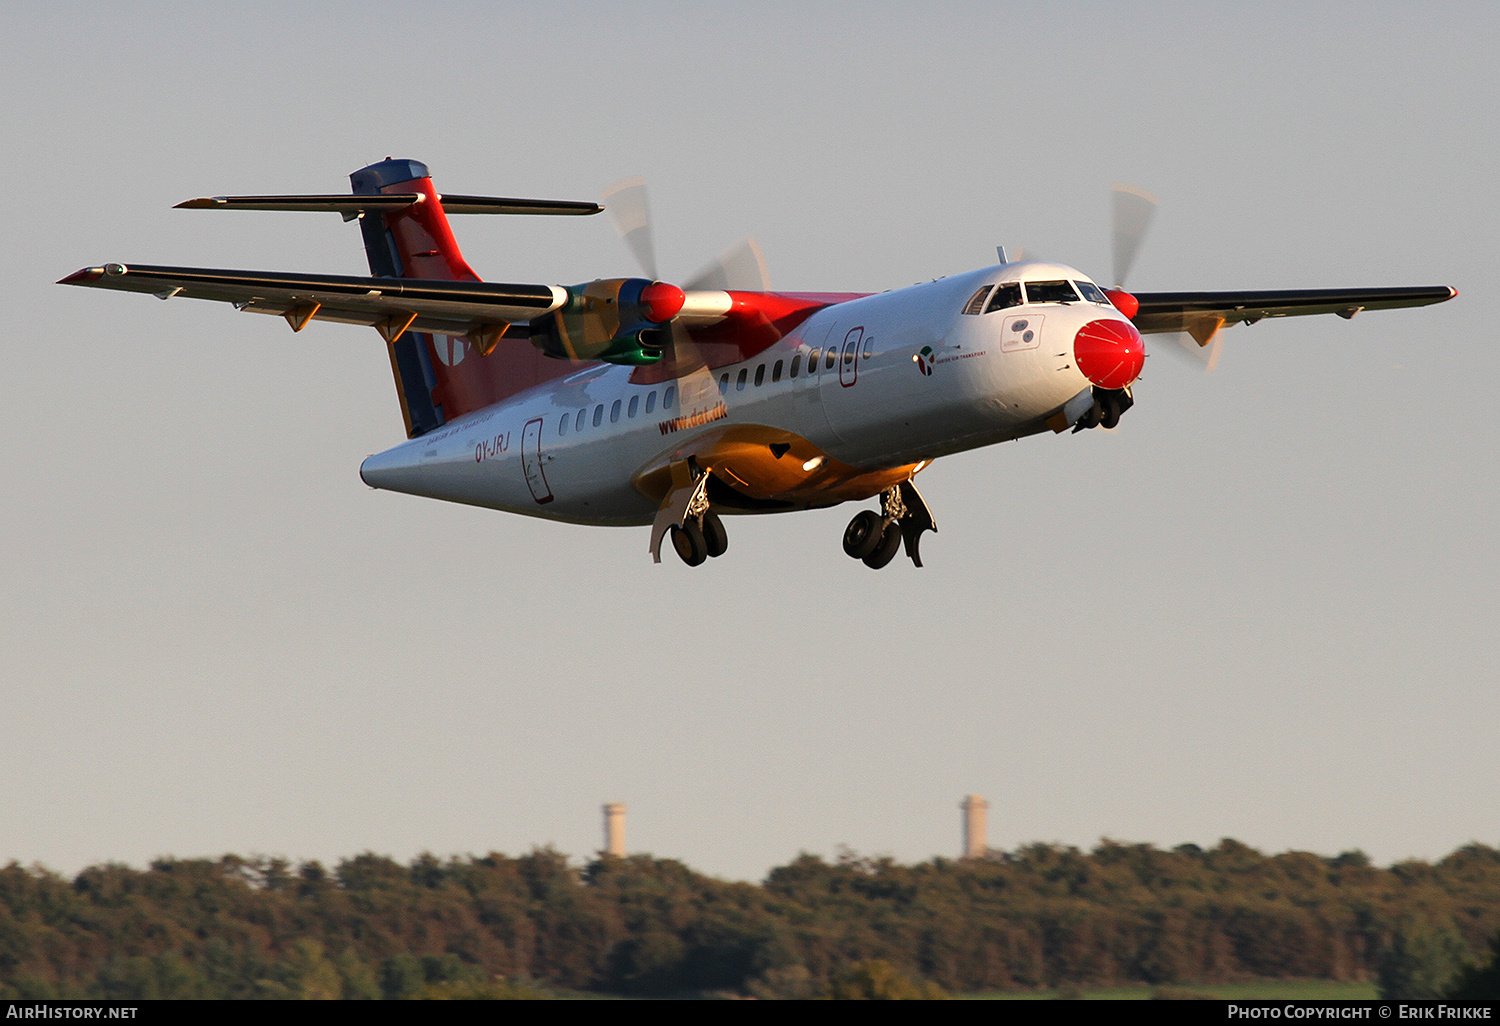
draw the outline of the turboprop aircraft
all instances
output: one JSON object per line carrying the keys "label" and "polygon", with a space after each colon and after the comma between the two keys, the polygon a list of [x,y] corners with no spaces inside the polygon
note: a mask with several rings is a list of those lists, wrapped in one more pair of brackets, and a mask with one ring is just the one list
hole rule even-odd
{"label": "turboprop aircraft", "polygon": [[1116,189],[1115,287],[1103,288],[1069,265],[1009,260],[924,283],[872,294],[770,291],[757,248],[747,243],[681,286],[657,279],[643,187],[629,183],[604,198],[648,275],[567,285],[483,283],[464,260],[450,228],[449,214],[592,215],[604,209],[599,203],[439,195],[423,163],[389,158],[351,174],[351,194],[211,197],[178,204],[192,209],[330,211],[359,222],[371,277],[337,276],[106,263],[70,274],[61,284],[230,302],[239,310],[280,315],[295,332],[318,320],[374,326],[386,344],[409,441],[365,459],[359,473],[369,486],[573,523],[652,526],[650,552],[658,562],[663,538],[691,566],[727,551],[722,515],[785,512],[878,498],[879,508],[859,511],[843,533],[844,551],[878,570],[901,549],[920,567],[919,539],[937,523],[913,482],[918,472],[943,455],[1037,434],[1114,427],[1133,403],[1131,387],[1145,364],[1144,333],[1187,333],[1202,347],[1216,346],[1224,326],[1275,317],[1423,306],[1455,297],[1450,287],[1135,293],[1120,288],[1155,204],[1136,190]]}

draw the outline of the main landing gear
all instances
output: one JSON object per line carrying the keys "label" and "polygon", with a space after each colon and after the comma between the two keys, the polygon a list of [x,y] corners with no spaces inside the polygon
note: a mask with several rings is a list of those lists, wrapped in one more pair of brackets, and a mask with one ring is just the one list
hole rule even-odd
{"label": "main landing gear", "polygon": [[1117,426],[1121,417],[1134,403],[1129,389],[1105,389],[1095,386],[1093,390],[1094,402],[1076,422],[1073,429],[1074,433],[1082,430],[1100,427],[1111,429]]}
{"label": "main landing gear", "polygon": [[892,561],[904,542],[906,553],[916,566],[920,567],[919,542],[923,531],[936,531],[935,522],[927,506],[912,482],[907,481],[882,493],[880,512],[865,510],[855,515],[844,532],[843,545],[846,554],[862,561],[872,569],[881,569]]}
{"label": "main landing gear", "polygon": [[[669,540],[673,550],[688,566],[697,566],[727,551],[728,539],[722,520],[710,507],[708,496],[709,475],[692,457],[671,465],[673,487],[657,514],[653,526],[650,550],[654,560],[660,562],[661,541]],[[876,570],[890,564],[904,543],[906,554],[918,568],[922,565],[919,553],[919,539],[924,532],[937,530],[929,508],[912,482],[908,480],[881,493],[881,511],[865,510],[856,515],[843,533],[844,552]]]}
{"label": "main landing gear", "polygon": [[660,546],[664,536],[669,537],[672,548],[687,565],[696,566],[727,551],[728,544],[727,533],[719,516],[711,510],[707,494],[709,475],[691,458],[673,466],[674,488],[669,499],[658,512],[652,531],[651,551],[654,561],[660,562]]}
{"label": "main landing gear", "polygon": [[728,548],[727,533],[720,518],[710,510],[706,510],[696,517],[691,517],[681,525],[670,525],[669,532],[671,544],[681,559],[689,566],[697,566],[705,562],[707,558],[721,556]]}

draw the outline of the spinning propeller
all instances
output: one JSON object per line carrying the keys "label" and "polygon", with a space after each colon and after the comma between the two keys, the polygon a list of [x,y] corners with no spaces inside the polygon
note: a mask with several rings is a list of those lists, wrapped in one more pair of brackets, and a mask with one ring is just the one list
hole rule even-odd
{"label": "spinning propeller", "polygon": [[770,291],[764,256],[752,237],[726,251],[679,287],[660,281],[646,183],[638,176],[615,183],[604,191],[601,201],[631,253],[652,283],[642,290],[641,301],[651,320],[661,324],[670,334],[670,342],[663,360],[677,381],[680,407],[685,412],[713,405],[715,385],[705,359],[678,315],[689,299],[687,292],[706,290]]}
{"label": "spinning propeller", "polygon": [[[1113,277],[1116,284],[1113,293],[1123,292],[1124,285],[1158,206],[1158,199],[1143,190],[1126,184],[1116,184],[1111,187],[1112,204]],[[1209,372],[1216,368],[1220,355],[1221,337],[1215,332],[1200,341],[1179,333],[1162,338],[1165,349]],[[1134,317],[1134,310],[1122,308],[1127,316]]]}

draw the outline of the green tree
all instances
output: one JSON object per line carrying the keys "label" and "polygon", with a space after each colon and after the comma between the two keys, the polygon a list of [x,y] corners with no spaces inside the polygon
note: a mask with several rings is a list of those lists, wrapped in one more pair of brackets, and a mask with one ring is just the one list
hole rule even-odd
{"label": "green tree", "polygon": [[831,981],[827,996],[835,1000],[929,1000],[946,998],[946,993],[936,984],[926,981],[915,981],[898,971],[893,965],[883,960],[866,960],[852,965]]}
{"label": "green tree", "polygon": [[1377,978],[1381,999],[1434,999],[1442,997],[1473,961],[1472,951],[1452,929],[1407,919],[1398,926],[1389,947],[1380,961]]}
{"label": "green tree", "polygon": [[1488,965],[1471,967],[1460,975],[1444,996],[1451,998],[1470,1000],[1493,1000],[1500,999],[1500,934],[1497,934],[1491,944],[1491,958]]}

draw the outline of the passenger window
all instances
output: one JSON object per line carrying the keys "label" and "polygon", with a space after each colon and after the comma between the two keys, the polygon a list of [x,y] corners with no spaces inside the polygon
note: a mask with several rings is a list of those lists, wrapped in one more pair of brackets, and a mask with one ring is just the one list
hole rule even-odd
{"label": "passenger window", "polygon": [[728,388],[729,376],[727,372],[719,378],[719,389],[721,396],[727,394]]}
{"label": "passenger window", "polygon": [[645,406],[645,413],[648,415],[652,413],[654,409],[656,401],[656,393],[654,389],[648,394]]}
{"label": "passenger window", "polygon": [[845,367],[852,365],[857,354],[857,347],[851,346],[846,349],[843,354],[843,363]]}
{"label": "passenger window", "polygon": [[867,336],[864,342],[862,351],[864,360],[872,357],[873,353],[873,338],[868,336]]}
{"label": "passenger window", "polygon": [[629,402],[627,416],[633,419],[637,414],[640,403],[640,398],[638,394],[632,396]]}
{"label": "passenger window", "polygon": [[836,364],[837,352],[835,348],[830,347],[826,352],[824,367],[825,370],[833,368]]}
{"label": "passenger window", "polygon": [[794,379],[798,376],[802,357],[800,353],[793,357],[790,366],[789,376]]}
{"label": "passenger window", "polygon": [[809,354],[807,364],[807,370],[808,374],[812,374],[816,372],[818,365],[821,350],[817,348],[813,348]]}
{"label": "passenger window", "polygon": [[757,368],[754,380],[755,387],[761,387],[764,381],[766,368],[764,364],[760,364]]}
{"label": "passenger window", "polygon": [[621,415],[622,405],[622,400],[615,400],[611,406],[610,417],[610,422],[615,423],[619,421]]}
{"label": "passenger window", "polygon": [[575,432],[583,430],[586,413],[586,408],[577,410],[575,425],[574,429]]}
{"label": "passenger window", "polygon": [[595,407],[592,419],[592,426],[597,427],[601,426],[604,410],[604,405],[600,404]]}
{"label": "passenger window", "polygon": [[559,436],[566,435],[571,414],[564,414],[559,421],[559,428],[558,432]]}
{"label": "passenger window", "polygon": [[986,309],[986,313],[1022,305],[1022,299],[1021,286],[1017,283],[1000,284]]}
{"label": "passenger window", "polygon": [[736,390],[743,390],[746,385],[748,372],[748,368],[742,368],[738,373],[736,381]]}
{"label": "passenger window", "polygon": [[1043,282],[1026,282],[1026,293],[1029,303],[1069,303],[1078,301],[1078,296],[1069,282],[1065,281],[1047,281]]}
{"label": "passenger window", "polygon": [[777,360],[774,365],[772,371],[772,382],[775,383],[781,380],[783,368],[783,360]]}
{"label": "passenger window", "polygon": [[963,310],[963,314],[970,315],[978,315],[984,308],[984,300],[987,297],[992,286],[987,284],[979,289],[971,298],[965,306]]}
{"label": "passenger window", "polygon": [[675,385],[667,388],[664,393],[662,407],[664,411],[672,408],[675,401],[676,393]]}

